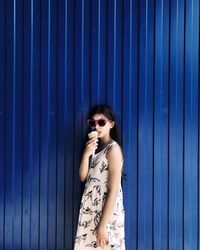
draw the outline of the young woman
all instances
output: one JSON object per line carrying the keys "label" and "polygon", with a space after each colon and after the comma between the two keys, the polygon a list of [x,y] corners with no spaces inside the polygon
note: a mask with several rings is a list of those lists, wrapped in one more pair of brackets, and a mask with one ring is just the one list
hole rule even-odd
{"label": "young woman", "polygon": [[[79,174],[81,181],[86,181],[85,187],[82,198],[80,208],[79,217],[76,236],[74,250],[80,250],[102,249],[107,250],[125,250],[124,231],[124,216],[123,195],[121,186],[121,182],[123,163],[124,160],[122,150],[120,144],[118,130],[116,124],[116,120],[113,111],[109,105],[96,105],[89,113],[87,122],[90,127],[98,132],[97,137],[92,138],[87,141],[80,165]],[[92,156],[91,164],[89,159]]]}

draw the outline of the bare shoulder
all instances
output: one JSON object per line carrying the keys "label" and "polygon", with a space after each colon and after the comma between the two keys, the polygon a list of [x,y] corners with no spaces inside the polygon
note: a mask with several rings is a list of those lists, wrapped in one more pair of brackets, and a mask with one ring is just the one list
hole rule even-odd
{"label": "bare shoulder", "polygon": [[107,157],[108,161],[111,160],[115,159],[116,160],[120,162],[123,161],[124,157],[123,159],[123,155],[121,147],[116,141],[115,143],[114,143],[108,148],[107,153]]}

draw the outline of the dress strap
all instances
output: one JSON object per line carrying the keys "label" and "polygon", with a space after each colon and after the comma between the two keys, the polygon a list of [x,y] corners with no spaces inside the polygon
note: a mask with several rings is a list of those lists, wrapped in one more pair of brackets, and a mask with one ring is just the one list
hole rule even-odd
{"label": "dress strap", "polygon": [[109,148],[115,143],[116,143],[114,140],[106,146],[104,150],[104,153],[106,153]]}

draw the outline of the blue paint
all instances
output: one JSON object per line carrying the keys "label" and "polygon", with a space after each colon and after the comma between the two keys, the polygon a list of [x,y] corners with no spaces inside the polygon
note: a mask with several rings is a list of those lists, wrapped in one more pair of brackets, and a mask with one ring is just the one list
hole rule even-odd
{"label": "blue paint", "polygon": [[199,143],[199,105],[200,101],[199,78],[199,0],[165,0],[143,0],[139,1],[129,0],[97,0],[93,1],[67,0],[26,0],[1,0],[0,5],[0,33],[3,34],[0,45],[0,139],[0,249],[60,249],[73,250],[73,246],[78,216],[81,194],[84,186],[79,180],[78,171],[87,133],[86,117],[90,107],[97,103],[107,103],[113,106],[121,133],[122,145],[125,158],[124,166],[128,177],[123,184],[126,219],[126,250],[159,250],[176,249],[195,250],[199,249],[199,163],[200,156]]}

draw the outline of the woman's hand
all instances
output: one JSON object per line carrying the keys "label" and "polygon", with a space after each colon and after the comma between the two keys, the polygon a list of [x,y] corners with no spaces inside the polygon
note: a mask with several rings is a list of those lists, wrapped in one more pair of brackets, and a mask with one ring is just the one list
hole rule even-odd
{"label": "woman's hand", "polygon": [[108,243],[108,239],[106,229],[107,228],[99,225],[98,225],[94,232],[95,236],[96,234],[97,241],[97,245],[104,249],[104,247],[106,247]]}
{"label": "woman's hand", "polygon": [[86,145],[84,153],[86,155],[89,157],[97,148],[98,147],[98,143],[96,142],[98,142],[98,138],[94,137],[96,138],[89,139],[86,143]]}

